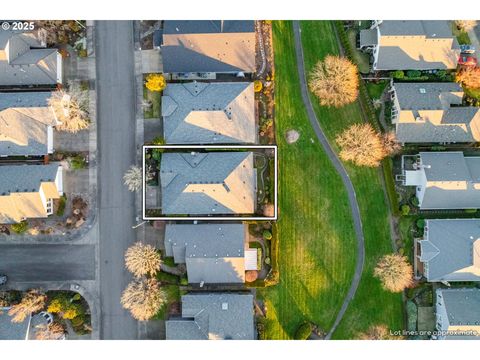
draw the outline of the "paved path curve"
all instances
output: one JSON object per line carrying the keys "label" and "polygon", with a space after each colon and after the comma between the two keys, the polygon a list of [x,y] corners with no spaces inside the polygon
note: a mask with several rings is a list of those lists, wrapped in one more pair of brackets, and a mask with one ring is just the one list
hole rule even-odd
{"label": "paved path curve", "polygon": [[308,115],[311,124],[321,145],[340,176],[347,190],[349,202],[352,214],[357,241],[357,256],[355,272],[351,284],[350,288],[332,327],[325,338],[330,339],[343,317],[351,300],[353,299],[359,284],[363,270],[365,255],[364,239],[359,208],[356,198],[356,194],[352,183],[346,170],[329,143],[322,129],[314,111],[309,95],[304,64],[304,60],[303,49],[301,41],[301,31],[299,21],[293,21],[297,66],[301,87],[301,93]]}

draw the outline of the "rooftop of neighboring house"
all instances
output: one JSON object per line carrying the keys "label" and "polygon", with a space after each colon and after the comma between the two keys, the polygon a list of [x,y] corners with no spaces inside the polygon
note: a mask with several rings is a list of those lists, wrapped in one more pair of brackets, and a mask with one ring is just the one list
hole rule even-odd
{"label": "rooftop of neighboring house", "polygon": [[167,340],[199,340],[210,339],[255,340],[254,327],[253,296],[249,294],[221,293],[198,293],[196,294],[188,294],[182,296],[182,318],[176,319],[171,319],[166,322],[166,336]]}
{"label": "rooftop of neighboring house", "polygon": [[394,87],[399,109],[399,114],[395,121],[397,138],[402,143],[445,142],[473,142],[480,141],[480,108],[471,106],[461,106],[464,93],[460,85],[456,83],[395,83]]}
{"label": "rooftop of neighboring house", "polygon": [[54,85],[61,82],[61,61],[57,49],[47,48],[37,39],[33,33],[26,33],[2,30],[0,33],[0,84],[4,86],[46,85]]}
{"label": "rooftop of neighboring house", "polygon": [[480,208],[480,157],[465,157],[462,152],[420,152],[422,170],[425,174],[426,184],[417,184],[426,187],[424,196],[420,207],[423,209],[457,209]]}
{"label": "rooftop of neighboring house", "polygon": [[163,153],[160,170],[160,178],[162,197],[162,214],[251,214],[255,212],[256,178],[252,152],[211,152],[205,153],[193,152],[191,153]]}
{"label": "rooftop of neighboring house", "polygon": [[162,113],[164,124],[164,135],[167,143],[174,144],[192,143],[196,144],[219,143],[256,143],[256,127],[253,83],[239,82],[206,83],[193,82],[181,84],[169,84],[162,94]]}
{"label": "rooftop of neighboring house", "polygon": [[174,258],[175,263],[186,263],[188,278],[190,283],[230,283],[243,283],[245,279],[245,242],[247,231],[245,224],[219,224],[210,223],[206,224],[167,224],[165,234],[165,255]]}
{"label": "rooftop of neighboring house", "polygon": [[24,321],[20,323],[15,323],[11,321],[12,319],[8,312],[10,308],[6,307],[0,307],[0,340],[26,340],[28,336],[29,324],[29,317]]}
{"label": "rooftop of neighboring house", "polygon": [[51,96],[51,92],[12,92],[10,93],[0,93],[0,155],[5,156],[42,156],[51,152],[53,144],[53,133],[49,131],[49,127],[55,126],[57,122],[53,109],[48,104],[48,100]]}
{"label": "rooftop of neighboring house", "polygon": [[438,220],[426,220],[425,232],[424,239],[420,241],[421,249],[421,255],[420,260],[427,264],[424,274],[428,281],[480,281],[480,219],[440,219]]}
{"label": "rooftop of neighboring house", "polygon": [[[387,20],[378,22],[375,28],[361,31],[361,46],[379,46],[378,57],[374,66],[374,70],[418,70],[441,69],[456,69],[460,47],[457,40],[453,35],[450,21],[436,20]],[[380,35],[378,36],[377,29]]]}
{"label": "rooftop of neighboring house", "polygon": [[47,165],[12,165],[0,166],[0,223],[14,223],[19,222],[26,218],[42,218],[47,217],[46,200],[59,198],[63,190],[62,179],[62,169],[60,165],[54,163]]}
{"label": "rooftop of neighboring house", "polygon": [[[445,310],[447,318],[449,330],[466,330],[471,329],[476,331],[480,331],[480,289],[472,288],[452,288],[448,289],[437,289],[437,320],[438,322],[439,310],[438,312],[439,307]],[[480,332],[475,336],[447,335],[446,338],[468,339],[477,338],[480,336]]]}
{"label": "rooftop of neighboring house", "polygon": [[250,73],[255,71],[255,21],[225,20],[187,20],[183,21],[177,20],[164,21],[162,53],[163,68],[166,73],[207,72],[227,73],[232,72],[245,72]]}

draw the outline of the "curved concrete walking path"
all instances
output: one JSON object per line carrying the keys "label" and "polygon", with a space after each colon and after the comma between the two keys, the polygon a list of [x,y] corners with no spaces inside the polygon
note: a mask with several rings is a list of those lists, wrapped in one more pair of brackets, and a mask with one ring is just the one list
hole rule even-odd
{"label": "curved concrete walking path", "polygon": [[355,271],[350,288],[344,300],[341,308],[332,327],[325,338],[329,340],[341,321],[347,309],[350,302],[354,297],[360,281],[364,265],[365,253],[364,239],[359,208],[356,198],[356,193],[348,174],[346,170],[329,143],[318,121],[309,96],[304,63],[303,47],[301,41],[301,31],[299,21],[293,21],[297,67],[300,81],[302,98],[306,108],[310,122],[321,145],[340,176],[347,190],[349,202],[354,223],[354,228],[357,240],[357,257]]}

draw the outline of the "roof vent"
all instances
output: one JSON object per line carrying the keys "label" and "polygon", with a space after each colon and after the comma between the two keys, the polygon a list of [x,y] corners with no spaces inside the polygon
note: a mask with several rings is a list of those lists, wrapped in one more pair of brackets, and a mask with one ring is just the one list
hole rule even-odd
{"label": "roof vent", "polygon": [[421,94],[425,94],[426,93],[426,89],[424,88],[420,88],[419,91]]}
{"label": "roof vent", "polygon": [[228,304],[229,303],[226,302],[222,303],[222,310],[228,310]]}

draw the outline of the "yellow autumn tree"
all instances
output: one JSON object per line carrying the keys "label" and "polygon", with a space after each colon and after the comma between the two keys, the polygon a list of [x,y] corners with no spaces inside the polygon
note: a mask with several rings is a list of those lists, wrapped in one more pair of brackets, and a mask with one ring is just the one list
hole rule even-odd
{"label": "yellow autumn tree", "polygon": [[155,73],[151,73],[153,74],[149,74],[146,78],[146,88],[151,91],[154,92],[159,92],[165,89],[167,84],[165,79],[163,75],[161,74]]}

